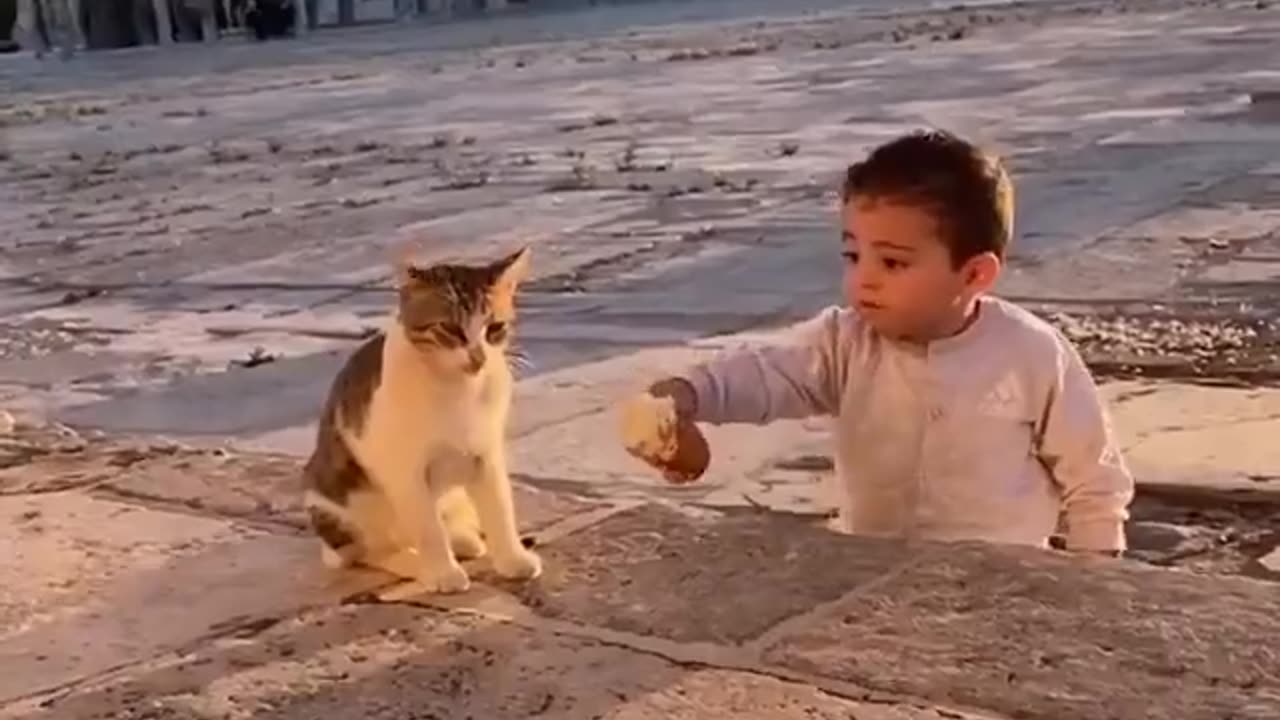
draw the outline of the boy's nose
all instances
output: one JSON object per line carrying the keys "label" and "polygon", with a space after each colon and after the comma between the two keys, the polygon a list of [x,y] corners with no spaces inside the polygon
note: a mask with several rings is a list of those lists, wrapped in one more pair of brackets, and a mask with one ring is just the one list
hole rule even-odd
{"label": "boy's nose", "polygon": [[855,271],[854,280],[854,285],[860,289],[873,290],[879,288],[880,284],[880,278],[878,274],[873,271],[860,267]]}

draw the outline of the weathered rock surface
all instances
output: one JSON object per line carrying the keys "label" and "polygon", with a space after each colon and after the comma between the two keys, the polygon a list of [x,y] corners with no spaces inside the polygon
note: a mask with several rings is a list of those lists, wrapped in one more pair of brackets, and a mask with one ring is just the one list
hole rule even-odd
{"label": "weathered rock surface", "polygon": [[800,520],[785,517],[749,516],[713,522],[660,506],[649,505],[619,513],[546,552],[549,568],[543,581],[517,591],[522,601],[543,616],[677,641],[737,644],[752,640],[779,622],[876,580],[909,561],[910,556],[898,542],[863,540],[855,553],[838,542],[839,536]]}
{"label": "weathered rock surface", "polygon": [[0,684],[0,702],[43,691],[126,664],[133,663],[308,606],[330,602],[360,588],[360,577],[333,578],[321,571],[316,545],[300,538],[275,535],[218,519],[155,510],[74,492],[0,497],[0,546],[6,561],[0,567]]}
{"label": "weathered rock surface", "polygon": [[[90,622],[71,616],[45,620],[47,647],[36,647],[30,630],[6,641],[7,666],[22,669],[4,680],[10,698],[67,680],[66,691],[11,704],[0,716],[57,719],[130,718],[484,717],[488,718],[839,717],[909,720],[941,718],[1079,720],[1106,718],[1270,719],[1280,710],[1279,596],[1273,583],[1156,569],[1133,562],[1072,557],[1027,549],[899,543],[835,535],[780,515],[696,516],[651,504],[620,511],[553,540],[543,550],[548,573],[530,585],[479,586],[468,595],[395,605],[335,605],[337,599],[295,579],[311,558],[290,557],[291,540],[255,538],[215,544],[229,530],[214,523],[170,563],[188,570],[147,570],[136,562],[92,595],[74,582],[66,607],[100,614]],[[143,558],[199,531],[169,518],[170,530],[139,550]],[[108,656],[125,668],[93,682],[70,682],[108,669]],[[63,675],[38,675],[41,661],[61,669]],[[236,613],[210,625],[216,607]],[[28,567],[29,578],[50,577],[48,569]],[[69,526],[58,537],[93,537]],[[181,634],[168,629],[181,617],[190,624]],[[152,610],[132,617],[129,607]]]}
{"label": "weathered rock surface", "polygon": [[766,654],[768,660],[797,670],[944,702],[976,705],[1019,718],[1051,720],[1094,720],[1098,718],[1177,718],[1215,720],[1226,717],[1263,720],[1280,714],[1280,668],[1275,651],[1280,645],[1280,595],[1274,585],[1233,578],[1206,578],[1112,561],[1087,561],[1035,553],[960,546],[929,552],[916,564],[867,593],[856,593],[819,612],[807,626],[777,638]]}
{"label": "weathered rock surface", "polygon": [[[832,191],[851,156],[916,122],[940,122],[1004,152],[1019,182],[1019,238],[999,291],[1055,317],[1100,374],[1275,384],[1278,135],[1265,68],[1275,67],[1277,16],[1258,2],[1122,0],[878,15],[847,9],[828,17],[661,29],[608,40],[455,51],[494,30],[483,23],[343,34],[219,51],[113,54],[63,66],[1,62],[0,221],[15,239],[0,249],[0,404],[19,419],[0,447],[0,716],[11,718],[565,718],[737,718],[1274,720],[1277,716],[1277,587],[1276,578],[1277,392],[1116,382],[1105,390],[1142,486],[1131,530],[1135,558],[1197,572],[989,548],[918,546],[834,536],[822,530],[822,482],[830,476],[821,424],[715,429],[713,467],[705,483],[673,492],[618,449],[610,405],[654,374],[838,300]],[[522,296],[521,345],[535,363],[523,376],[513,432],[521,521],[541,544],[547,575],[532,584],[497,583],[479,561],[473,593],[388,606],[362,604],[385,577],[322,572],[298,511],[297,462],[341,353],[387,315],[390,250],[424,236],[423,259],[490,256],[521,242],[536,244],[535,271]],[[114,440],[21,422],[31,412],[86,426],[233,444],[224,451]],[[647,497],[684,502],[687,511],[632,504]],[[753,504],[800,514],[708,511]],[[290,455],[246,453],[248,443]]]}
{"label": "weathered rock surface", "polygon": [[247,718],[281,720],[329,717],[387,719],[481,718],[499,720],[542,718],[629,720],[710,720],[760,716],[782,720],[983,720],[984,716],[953,713],[905,704],[858,702],[766,675],[694,667],[596,640],[519,627],[492,619],[408,607],[348,606],[289,619],[252,638],[221,641],[192,655],[146,668],[127,680],[55,701],[28,716],[32,720],[104,720],[108,718]]}

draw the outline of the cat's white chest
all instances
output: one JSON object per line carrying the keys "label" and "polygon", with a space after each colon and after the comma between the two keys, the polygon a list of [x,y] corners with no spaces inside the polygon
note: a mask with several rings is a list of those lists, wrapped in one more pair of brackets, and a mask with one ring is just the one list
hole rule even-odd
{"label": "cat's white chest", "polygon": [[441,415],[437,434],[433,439],[436,446],[441,450],[455,451],[464,455],[481,456],[490,450],[495,441],[491,418],[484,407],[474,400],[459,400],[445,405],[441,410]]}
{"label": "cat's white chest", "polygon": [[509,377],[500,371],[506,368],[494,367],[479,375],[467,378],[441,378],[433,375],[414,349],[405,345],[397,335],[389,335],[384,352],[381,383],[374,392],[370,406],[370,420],[359,441],[368,453],[398,464],[429,464],[437,454],[447,452],[475,457],[500,451],[503,440],[506,410],[511,388]]}
{"label": "cat's white chest", "polygon": [[445,391],[397,383],[378,388],[372,405],[369,432],[364,433],[364,443],[380,453],[425,462],[438,453],[448,451],[470,456],[482,456],[493,450],[503,440],[499,409],[488,401],[490,397],[481,387],[455,388]]}

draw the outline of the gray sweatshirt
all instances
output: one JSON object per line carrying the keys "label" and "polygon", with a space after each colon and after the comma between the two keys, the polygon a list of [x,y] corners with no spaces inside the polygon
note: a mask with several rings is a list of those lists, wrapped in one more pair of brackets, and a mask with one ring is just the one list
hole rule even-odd
{"label": "gray sweatshirt", "polygon": [[1112,436],[1109,419],[1093,379],[1073,346],[1053,328],[1023,308],[991,296],[980,300],[978,318],[961,334],[922,347],[881,337],[853,311],[832,307],[795,329],[794,339],[775,346],[731,350],[685,374],[697,393],[697,420],[714,424],[768,422],[822,415],[834,416],[841,530],[845,532],[942,540],[976,540],[1045,546],[1063,516],[1068,549],[1113,551],[1125,549],[1124,523],[1135,486]]}

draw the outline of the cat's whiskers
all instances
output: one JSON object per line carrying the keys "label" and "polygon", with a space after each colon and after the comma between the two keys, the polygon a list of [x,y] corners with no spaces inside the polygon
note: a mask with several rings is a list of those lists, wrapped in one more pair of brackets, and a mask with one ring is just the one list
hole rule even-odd
{"label": "cat's whiskers", "polygon": [[514,370],[529,370],[533,369],[535,365],[525,349],[515,345],[506,347],[505,356],[509,366]]}

